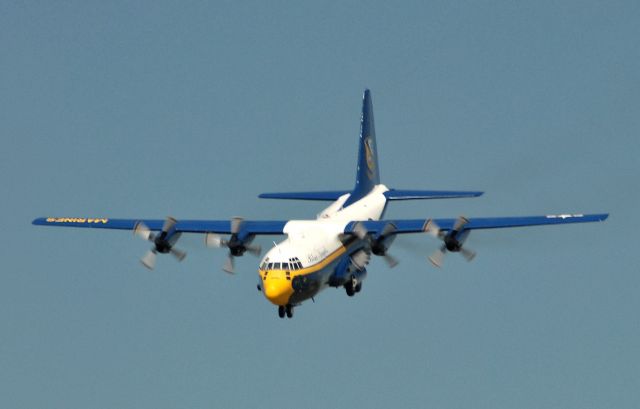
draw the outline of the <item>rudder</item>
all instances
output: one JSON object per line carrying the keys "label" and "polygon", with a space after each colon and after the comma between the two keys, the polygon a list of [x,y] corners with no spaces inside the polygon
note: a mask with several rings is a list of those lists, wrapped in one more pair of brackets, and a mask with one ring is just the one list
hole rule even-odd
{"label": "rudder", "polygon": [[361,120],[356,182],[353,192],[345,204],[345,207],[366,196],[374,187],[380,183],[377,149],[372,102],[370,90],[366,89],[363,95],[363,102]]}

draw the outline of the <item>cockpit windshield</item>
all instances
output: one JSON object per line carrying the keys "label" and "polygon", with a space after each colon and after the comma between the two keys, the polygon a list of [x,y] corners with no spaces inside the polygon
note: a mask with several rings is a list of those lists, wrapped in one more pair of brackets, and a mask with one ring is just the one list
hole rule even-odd
{"label": "cockpit windshield", "polygon": [[268,259],[270,258],[266,258],[260,266],[259,269],[262,270],[279,270],[290,271],[299,270],[303,268],[302,264],[297,257],[288,258],[288,262],[275,262]]}

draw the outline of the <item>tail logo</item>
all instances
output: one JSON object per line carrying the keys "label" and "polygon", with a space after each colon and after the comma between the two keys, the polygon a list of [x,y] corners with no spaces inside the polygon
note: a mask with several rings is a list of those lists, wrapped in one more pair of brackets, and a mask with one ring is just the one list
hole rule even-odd
{"label": "tail logo", "polygon": [[376,166],[373,150],[373,145],[372,147],[373,142],[371,138],[366,137],[364,142],[365,150],[365,154],[368,171],[368,175],[370,179],[373,179]]}

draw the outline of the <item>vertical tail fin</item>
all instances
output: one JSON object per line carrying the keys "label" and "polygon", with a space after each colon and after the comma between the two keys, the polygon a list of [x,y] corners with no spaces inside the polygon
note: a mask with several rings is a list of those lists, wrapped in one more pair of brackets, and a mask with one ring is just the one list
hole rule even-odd
{"label": "vertical tail fin", "polygon": [[356,183],[353,191],[345,204],[347,206],[367,195],[380,182],[376,139],[372,104],[371,93],[367,88],[364,92],[362,109],[360,133]]}

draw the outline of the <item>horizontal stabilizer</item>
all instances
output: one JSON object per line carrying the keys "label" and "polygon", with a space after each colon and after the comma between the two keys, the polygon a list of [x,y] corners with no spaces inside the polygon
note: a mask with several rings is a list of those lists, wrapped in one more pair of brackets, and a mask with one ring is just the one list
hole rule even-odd
{"label": "horizontal stabilizer", "polygon": [[388,200],[404,200],[427,199],[463,198],[476,197],[481,196],[484,192],[476,191],[445,191],[423,190],[408,190],[392,189],[384,193]]}
{"label": "horizontal stabilizer", "polygon": [[[414,190],[392,189],[384,193],[385,197],[389,200],[405,200],[428,199],[465,198],[481,196],[484,193],[480,191],[449,191],[427,190]],[[352,192],[344,190],[345,191],[326,191],[304,192],[290,192],[268,193],[262,193],[257,197],[267,199],[307,200],[326,201],[334,201],[338,199],[342,196]]]}
{"label": "horizontal stabilizer", "polygon": [[333,201],[346,194],[350,193],[350,191],[317,191],[315,192],[292,192],[270,193],[263,193],[258,196],[259,198],[268,199],[276,199],[299,200]]}

